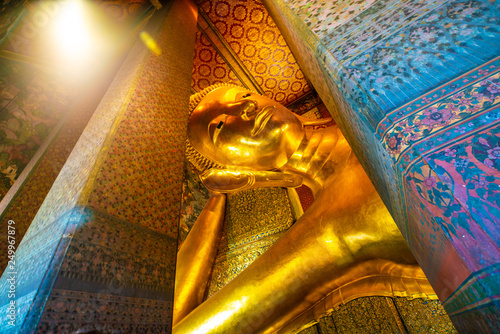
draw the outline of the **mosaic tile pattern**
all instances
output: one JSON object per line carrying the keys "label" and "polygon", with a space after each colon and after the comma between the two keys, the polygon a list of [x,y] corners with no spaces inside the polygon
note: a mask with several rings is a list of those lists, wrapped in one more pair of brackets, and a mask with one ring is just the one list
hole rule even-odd
{"label": "mosaic tile pattern", "polygon": [[[386,112],[465,72],[492,59],[500,53],[500,46],[495,43],[500,37],[499,7],[488,2],[472,1],[448,1],[444,4],[431,9],[426,13],[416,5],[410,8],[418,10],[418,14],[404,20],[412,22],[402,22],[400,30],[387,37],[344,63],[349,74],[381,109]],[[387,22],[387,26],[394,26],[392,19]],[[394,14],[392,18],[399,16]]]}
{"label": "mosaic tile pattern", "polygon": [[[299,60],[302,68],[309,76],[322,100],[348,140],[351,147],[372,180],[379,188],[379,192],[386,205],[395,217],[404,217],[404,213],[397,208],[401,200],[397,197],[398,193],[392,190],[396,187],[394,169],[386,167],[383,155],[385,151],[378,147],[380,145],[371,134],[370,129],[363,121],[367,108],[357,108],[361,115],[357,113],[344,96],[339,86],[331,75],[332,71],[328,66],[338,63],[325,49],[320,42],[304,23],[295,15],[293,11],[280,1],[272,2],[266,2],[266,6],[280,27],[280,29],[287,40],[294,41],[290,45],[295,55],[300,55]],[[365,150],[364,147],[371,147],[376,146],[378,150]],[[359,142],[365,143],[361,148]]]}
{"label": "mosaic tile pattern", "polygon": [[32,234],[27,233],[16,250],[15,259],[15,264],[4,272],[0,281],[0,290],[7,291],[8,283],[7,278],[16,278],[16,322],[14,327],[7,322],[7,305],[10,301],[7,294],[0,296],[0,331],[7,333],[17,333],[25,329],[32,332],[35,328],[45,301],[49,294],[52,285],[56,277],[60,261],[51,261],[55,258],[62,259],[65,249],[69,243],[69,237],[60,237],[66,232],[70,234],[74,227],[69,220],[79,215],[79,210],[71,210],[54,221],[40,233]]}
{"label": "mosaic tile pattern", "polygon": [[[495,213],[499,208],[496,202],[499,174],[495,156],[498,136],[497,132],[499,93],[497,88],[499,73],[498,60],[487,64],[442,87],[427,94],[409,104],[390,113],[381,124],[377,133],[404,181],[406,191],[416,194],[408,197],[406,205],[410,207],[414,197],[425,204],[425,210],[421,217],[424,221],[413,223],[432,234],[442,231],[447,236],[442,242],[451,242],[454,248],[466,262],[469,270],[476,271],[483,267],[497,262],[500,257],[498,245],[500,240],[494,227],[499,221]],[[434,252],[437,257],[440,241],[432,239],[412,243],[431,258]],[[478,243],[488,247],[488,253],[475,249]],[[426,223],[427,218],[433,225]],[[468,276],[471,272],[462,274]]]}
{"label": "mosaic tile pattern", "polygon": [[[185,13],[193,13],[185,2],[177,2],[159,14],[173,14],[163,25],[164,17],[159,16],[160,21],[153,21],[152,31],[160,31],[160,46],[164,46],[164,56],[167,52],[167,45],[176,45],[177,56],[157,59],[150,56],[142,45],[138,44],[131,51],[76,146],[55,182],[17,251],[17,268],[21,274],[18,276],[19,298],[23,303],[18,310],[17,320],[23,331],[35,331],[44,306],[50,295],[54,282],[61,283],[62,276],[57,276],[74,230],[84,214],[83,207],[77,205],[78,201],[85,202],[91,190],[89,186],[102,185],[98,182],[91,182],[104,162],[108,152],[103,147],[110,148],[110,129],[120,129],[114,126],[121,120],[121,125],[128,120],[120,118],[130,110],[135,111],[138,102],[151,97],[152,102],[155,98],[169,96],[162,90],[156,88],[166,88],[155,82],[152,67],[159,67],[164,74],[170,71],[164,67],[166,63],[173,68],[176,89],[179,89],[180,70],[185,69],[185,108],[183,112],[187,114],[187,103],[189,95],[189,74],[191,70],[191,64],[175,63],[172,59],[192,59],[195,31],[195,21],[193,16]],[[128,289],[121,290],[128,297],[145,297],[164,298],[154,289],[142,289],[142,278],[149,269],[140,267],[137,271],[129,270],[134,273],[133,278],[141,282]],[[175,36],[176,30],[171,27],[184,26],[184,33],[190,26],[193,38],[190,42],[183,36]],[[0,315],[2,324],[6,324],[6,297],[0,297]],[[163,237],[169,240],[172,252],[168,257],[173,261],[175,252],[177,232],[171,239],[164,232]],[[180,105],[184,102],[178,90],[175,99],[171,99],[164,105]],[[104,197],[101,203],[94,196],[89,202],[97,203],[114,214],[112,206],[108,207]],[[155,233],[150,226],[141,226],[140,218],[129,223],[138,225],[137,229]],[[72,291],[79,289],[91,291],[95,285],[87,286],[79,280],[77,287],[71,286]],[[181,118],[176,114],[171,128],[167,126],[167,130],[182,128],[182,125],[176,125],[174,121]],[[179,195],[175,205],[177,214],[179,207],[181,182],[178,181]],[[172,300],[173,284],[171,280],[165,284],[170,284],[168,296]],[[0,286],[3,290],[7,283],[5,274],[0,281]],[[125,129],[135,126],[138,134],[142,134],[140,122]],[[181,149],[171,154],[183,157],[183,144]],[[162,318],[161,322],[168,325],[170,318]],[[159,230],[173,230],[172,225]],[[128,157],[133,151],[121,152]],[[129,99],[133,92],[136,99]],[[175,216],[175,228],[179,218]],[[159,123],[157,129],[166,125]],[[165,280],[172,275],[159,278]],[[10,330],[20,330],[19,326]],[[187,51],[188,57],[181,53]],[[183,170],[181,161],[179,170]],[[117,279],[120,272],[115,272]],[[158,247],[164,250],[168,248]]]}
{"label": "mosaic tile pattern", "polygon": [[356,299],[343,305],[331,315],[334,321],[338,334],[360,332],[393,333],[404,333],[398,323],[400,320],[390,307],[391,299],[387,297],[366,297]]}
{"label": "mosaic tile pattern", "polygon": [[196,92],[200,91],[211,85],[218,83],[230,83],[243,86],[233,72],[202,33],[199,30],[196,35],[197,37],[195,45],[195,54],[191,86]]}
{"label": "mosaic tile pattern", "polygon": [[190,78],[185,73],[191,73],[193,54],[192,47],[194,40],[187,39],[185,34],[191,33],[194,39],[195,31],[186,31],[190,26],[184,17],[172,17],[172,26],[186,26],[182,35],[175,36],[176,30],[163,29],[156,40],[159,45],[164,46],[161,57],[149,57],[144,71],[140,77],[123,119],[110,145],[109,152],[100,170],[88,202],[89,206],[168,235],[177,239],[179,206],[181,197],[184,162],[184,150],[188,113]]}
{"label": "mosaic tile pattern", "polygon": [[316,325],[320,332],[320,334],[337,334],[337,333],[334,321],[333,322],[333,317],[329,316],[324,316],[319,319],[317,324]]}
{"label": "mosaic tile pattern", "polygon": [[409,300],[405,298],[392,298],[394,303],[408,332],[412,334],[423,333],[458,333],[454,327],[440,302],[437,300],[433,300],[417,299]]}
{"label": "mosaic tile pattern", "polygon": [[[62,128],[39,162],[17,196],[10,203],[0,223],[0,231],[6,231],[8,219],[16,222],[16,239],[18,243],[22,240],[32,221],[64,164],[83,131],[105,91],[108,81],[98,85],[96,85],[88,92],[82,95],[80,93],[78,97],[66,112],[70,115]],[[7,243],[6,239],[7,233],[3,232],[1,238],[6,242],[0,242],[0,272],[4,270],[7,263]]]}
{"label": "mosaic tile pattern", "polygon": [[174,277],[175,259],[172,255],[175,251],[176,241],[166,236],[99,212],[94,210],[86,209],[78,222],[73,222],[78,225],[74,233],[70,246],[67,251],[59,272],[59,280],[54,285],[59,288],[76,286],[71,281],[91,282],[94,288],[104,282],[110,284],[114,283],[122,287],[138,287],[155,290],[160,294],[172,291]]}
{"label": "mosaic tile pattern", "polygon": [[[160,323],[157,319],[168,319],[172,311],[172,302],[127,297],[98,293],[92,293],[77,291],[69,291],[54,289],[47,304],[45,313],[36,331],[46,333],[50,332],[57,333],[72,333],[79,330],[84,332],[95,331],[115,333],[168,333],[171,329],[171,323]],[[71,322],[60,320],[70,318]]]}
{"label": "mosaic tile pattern", "polygon": [[236,276],[276,241],[294,222],[292,210],[285,190],[281,188],[257,188],[228,195],[226,213],[226,218],[222,236],[214,266],[208,294],[210,296],[219,290]]}
{"label": "mosaic tile pattern", "polygon": [[[340,25],[331,30],[328,34],[322,34],[319,32],[314,31],[331,51],[337,59],[345,61],[365,50],[369,49],[385,38],[392,35],[400,32],[399,30],[415,20],[417,20],[424,14],[432,10],[446,1],[444,0],[419,1],[405,0],[401,1],[387,0],[366,2],[365,10],[358,11],[347,20]],[[348,1],[352,4],[360,5],[359,1]]]}
{"label": "mosaic tile pattern", "polygon": [[[497,296],[499,287],[497,283],[500,272],[500,265],[497,263],[481,270],[469,276],[461,285],[443,304],[449,313],[450,317],[454,317],[459,318],[460,314],[464,311],[475,308],[470,318],[479,318],[476,310],[479,309],[473,302],[479,296],[484,299],[482,303],[484,309],[488,309],[488,316],[486,319],[494,317],[494,309],[498,304],[497,298],[492,296]],[[491,306],[487,304],[492,300]],[[488,330],[486,325],[484,330]],[[465,320],[459,320],[462,322]]]}
{"label": "mosaic tile pattern", "polygon": [[375,1],[373,0],[343,0],[332,3],[326,0],[284,0],[288,5],[296,9],[295,12],[303,21],[320,39],[332,34],[336,28],[345,24],[372,6]]}
{"label": "mosaic tile pattern", "polygon": [[[294,44],[293,49],[304,69],[335,118],[395,219],[438,294],[445,300],[467,277],[482,278],[478,270],[499,261],[498,230],[491,229],[498,224],[496,196],[498,172],[495,160],[498,122],[495,96],[498,84],[492,68],[500,51],[498,3],[485,1],[389,1],[376,1],[364,11],[358,10],[360,2],[352,1],[354,15],[325,35],[332,26],[313,17],[297,16],[301,9],[316,15],[301,1],[265,1],[285,37]],[[474,295],[472,289],[460,308],[467,311],[454,319],[477,313],[480,304],[484,310],[499,309],[489,294]],[[313,32],[306,22],[312,26],[324,28]],[[498,284],[498,277],[494,275],[492,280]]]}
{"label": "mosaic tile pattern", "polygon": [[500,304],[498,300],[499,288],[500,265],[498,264],[487,267],[469,276],[461,285],[444,303],[445,308],[455,324],[470,332],[498,332],[500,328],[498,321],[498,311]]}
{"label": "mosaic tile pattern", "polygon": [[227,222],[221,242],[220,249],[233,249],[247,243],[258,239],[263,236],[268,235],[288,229],[293,222],[293,217],[287,195],[285,190],[281,188],[258,188],[232,194],[228,194],[227,213]]}
{"label": "mosaic tile pattern", "polygon": [[[351,18],[328,35],[323,35],[319,32],[307,37],[314,50],[323,60],[351,105],[361,107],[368,107],[374,119],[369,120],[372,126],[376,125],[385,112],[491,59],[499,53],[499,46],[494,42],[498,37],[498,6],[487,2],[473,1],[392,1],[388,0],[376,2],[368,9]],[[307,16],[307,20],[317,22],[324,28],[329,24],[314,17],[318,13]],[[291,8],[297,13],[303,8],[292,3]],[[359,1],[349,1],[350,5],[359,8]],[[311,6],[307,10],[319,12],[319,7]],[[306,21],[306,15],[301,15],[302,19]],[[305,25],[301,29],[310,29]],[[311,43],[311,37],[317,41]],[[331,61],[323,57],[332,57]]]}
{"label": "mosaic tile pattern", "polygon": [[115,120],[121,111],[122,105],[136,81],[135,76],[141,65],[140,61],[145,57],[146,51],[140,47],[132,50],[129,58],[115,78],[88,124],[85,132],[80,138],[54,184],[53,189],[46,198],[35,219],[36,223],[31,226],[26,235],[34,235],[41,231],[60,215],[64,214],[76,205],[82,190],[97,159],[108,134],[105,130],[111,128]]}
{"label": "mosaic tile pattern", "polygon": [[283,235],[284,231],[280,231],[263,236],[252,242],[247,242],[240,246],[234,249],[219,250],[219,253],[215,261],[210,283],[208,288],[207,299],[221,289],[254,261],[279,239]]}
{"label": "mosaic tile pattern", "polygon": [[102,325],[102,330],[115,331],[119,329],[147,328],[157,333],[170,329],[170,319],[172,303],[175,262],[176,242],[166,236],[90,209],[86,209],[78,222],[72,221],[76,226],[71,243],[66,253],[55,283],[37,330],[42,331],[51,329],[56,331],[75,330],[82,327],[95,328]]}
{"label": "mosaic tile pattern", "polygon": [[179,225],[179,247],[186,238],[190,230],[194,224],[209,198],[209,191],[204,187],[195,171],[194,167],[186,161],[184,174],[185,174],[182,190],[181,215]]}
{"label": "mosaic tile pattern", "polygon": [[[498,324],[498,309],[500,306],[498,302],[495,302],[485,307],[473,309],[465,313],[453,316],[450,316],[454,323],[458,327],[467,329],[470,332],[490,332],[495,333],[499,331]],[[493,324],[496,327],[492,327]]]}
{"label": "mosaic tile pattern", "polygon": [[214,0],[212,1],[198,1],[199,5],[207,14],[218,30],[253,76],[257,82],[262,88],[267,96],[284,105],[288,104],[303,96],[311,90],[281,34],[274,23],[273,19],[268,14],[265,8],[259,0],[253,0],[242,3],[233,3],[223,0]]}
{"label": "mosaic tile pattern", "polygon": [[301,334],[317,333],[322,334],[332,334],[343,333],[347,334],[362,333],[407,333],[411,334],[426,333],[457,333],[450,320],[440,303],[435,300],[415,299],[411,300],[404,298],[372,297],[363,297],[354,300],[343,305],[332,311],[330,314],[321,316],[315,325],[299,332]]}
{"label": "mosaic tile pattern", "polygon": [[[340,81],[350,81],[369,96],[370,102],[387,111],[435,86],[444,82],[490,59],[498,54],[498,46],[494,42],[498,37],[498,23],[497,7],[486,2],[474,1],[400,1],[385,0],[376,2],[342,1],[330,6],[325,6],[321,0],[306,5],[299,1],[285,1],[303,21],[309,26],[323,46],[339,62],[326,65],[332,67],[332,74]],[[349,17],[345,19],[339,19],[345,12]],[[342,67],[348,71],[343,74]],[[329,13],[329,18],[322,19]],[[341,83],[345,88],[348,83]]]}
{"label": "mosaic tile pattern", "polygon": [[[482,276],[486,285],[498,286],[498,275],[489,276],[490,284],[480,273],[483,268],[496,264],[500,258],[499,234],[497,230],[499,206],[497,202],[500,175],[495,156],[498,137],[498,109],[497,92],[498,60],[495,60],[429,93],[393,112],[379,127],[379,132],[389,118],[394,117],[388,128],[383,144],[389,153],[397,169],[406,200],[404,204],[409,214],[408,228],[412,231],[409,242],[432,283],[441,295],[447,297],[469,276],[475,279]],[[480,288],[481,293],[474,293],[474,288],[467,292],[468,297],[456,302],[457,308],[451,307],[453,299],[460,296],[456,294],[444,305],[450,313],[460,308],[477,314],[475,308],[480,305],[486,314],[498,308],[491,296],[499,293],[493,290]],[[460,316],[454,316],[456,323],[461,323],[461,330],[470,330],[481,324],[485,331],[492,330],[496,320],[485,326],[486,319],[476,316],[478,323],[462,320]],[[415,131],[406,138],[405,122],[412,122]],[[436,263],[450,263],[454,270],[444,270]],[[400,138],[400,144],[390,146]],[[463,312],[464,319],[470,316]],[[429,235],[420,239],[419,235]]]}

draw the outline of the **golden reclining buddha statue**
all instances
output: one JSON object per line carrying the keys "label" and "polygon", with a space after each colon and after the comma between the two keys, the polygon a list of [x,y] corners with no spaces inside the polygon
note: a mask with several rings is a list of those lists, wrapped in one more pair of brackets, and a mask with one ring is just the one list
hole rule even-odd
{"label": "golden reclining buddha statue", "polygon": [[[173,333],[263,333],[286,332],[291,325],[314,317],[343,302],[362,296],[380,296],[433,297],[435,294],[415,260],[401,234],[372,184],[337,127],[318,128],[310,126],[321,124],[325,120],[310,120],[297,115],[274,101],[236,86],[221,85],[208,88],[192,97],[188,133],[187,157],[201,173],[200,178],[211,194],[206,206],[198,218],[178,253],[174,304]],[[225,194],[255,187],[296,187],[303,184],[312,190],[315,201],[284,235],[234,279],[207,300],[203,300],[216,254],[224,220]]]}

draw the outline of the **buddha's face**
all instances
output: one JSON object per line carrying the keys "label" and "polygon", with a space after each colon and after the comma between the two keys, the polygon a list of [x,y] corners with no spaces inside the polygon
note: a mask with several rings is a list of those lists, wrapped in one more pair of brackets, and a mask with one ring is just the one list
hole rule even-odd
{"label": "buddha's face", "polygon": [[298,147],[304,136],[304,132],[302,124],[294,114],[284,107],[269,98],[252,93],[242,88],[226,87],[220,87],[205,96],[191,115],[188,128],[188,136],[194,148],[211,159],[223,165],[249,168],[259,170],[268,170],[277,169],[283,166]]}

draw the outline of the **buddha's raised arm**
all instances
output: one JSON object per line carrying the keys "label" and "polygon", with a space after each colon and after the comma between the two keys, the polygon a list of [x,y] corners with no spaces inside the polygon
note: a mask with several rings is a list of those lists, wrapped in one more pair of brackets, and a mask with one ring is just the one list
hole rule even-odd
{"label": "buddha's raised arm", "polygon": [[302,176],[287,173],[266,171],[254,171],[231,169],[210,169],[201,175],[200,178],[205,187],[210,190],[222,193],[231,193],[254,188],[269,187],[299,187],[302,183]]}
{"label": "buddha's raised arm", "polygon": [[177,256],[173,318],[174,325],[181,320],[203,301],[213,265],[215,259],[224,221],[226,198],[225,194],[248,189],[262,187],[296,187],[301,185],[302,177],[286,173],[265,171],[223,170],[214,168],[207,171],[200,176],[201,181],[211,192],[210,197],[180,249]]}
{"label": "buddha's raised arm", "polygon": [[174,325],[181,320],[195,308],[203,302],[204,297],[213,264],[215,259],[223,225],[226,203],[226,194],[212,192],[210,197],[178,252],[177,257],[175,284],[173,316],[173,323]]}
{"label": "buddha's raised arm", "polygon": [[376,295],[420,296],[433,293],[420,269],[416,264],[393,220],[355,157],[350,157],[342,175],[334,181],[332,185],[323,191],[308,210],[277,242],[228,284],[193,311],[174,327],[173,334],[202,333],[271,333],[279,330],[298,317],[308,312],[318,312],[315,305],[321,305],[321,311],[357,296]]}

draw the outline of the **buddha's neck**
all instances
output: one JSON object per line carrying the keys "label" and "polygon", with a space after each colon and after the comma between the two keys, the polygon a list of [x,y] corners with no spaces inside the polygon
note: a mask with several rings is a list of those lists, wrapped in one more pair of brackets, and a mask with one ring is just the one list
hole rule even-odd
{"label": "buddha's neck", "polygon": [[315,197],[319,192],[339,175],[345,166],[351,152],[349,145],[337,127],[331,127],[327,128],[315,130],[306,129],[306,134],[304,138],[296,151],[289,160],[280,170],[286,172],[298,174],[303,177],[303,183],[311,189]]}

